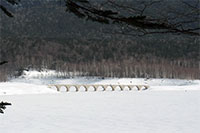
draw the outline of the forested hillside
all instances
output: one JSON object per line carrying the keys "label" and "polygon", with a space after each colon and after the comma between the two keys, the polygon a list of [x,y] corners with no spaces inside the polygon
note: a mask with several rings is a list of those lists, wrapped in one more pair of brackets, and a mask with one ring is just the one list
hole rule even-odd
{"label": "forested hillside", "polygon": [[[113,25],[105,25],[81,19],[65,11],[65,6],[58,1],[57,3],[33,4],[28,6],[15,8],[13,10],[15,17],[13,18],[9,18],[4,14],[0,13],[0,34],[0,60],[8,60],[10,63],[0,68],[1,75],[14,75],[15,71],[28,68],[40,69],[44,68],[57,70],[63,72],[68,76],[68,72],[79,72],[80,75],[91,76],[122,77],[172,78],[200,78],[199,65],[199,44],[200,40],[199,37],[191,36],[164,34],[151,35],[140,37],[117,34],[113,34],[111,31],[115,31],[116,27]],[[1,76],[2,81],[5,77]]]}

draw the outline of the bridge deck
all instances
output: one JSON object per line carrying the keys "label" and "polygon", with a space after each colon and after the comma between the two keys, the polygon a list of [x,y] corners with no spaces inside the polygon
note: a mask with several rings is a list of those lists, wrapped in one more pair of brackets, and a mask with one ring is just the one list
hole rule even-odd
{"label": "bridge deck", "polygon": [[105,91],[109,88],[111,88],[113,92],[114,90],[115,92],[116,88],[118,88],[122,91],[125,90],[126,87],[130,92],[134,87],[136,87],[138,91],[143,90],[145,90],[149,88],[149,86],[147,85],[109,85],[93,84],[94,85],[86,84],[51,84],[47,86],[50,88],[54,87],[58,90],[56,91],[60,91],[61,90],[61,86],[62,87],[66,88],[66,92],[70,91],[70,88],[73,87],[75,88],[77,92],[80,91],[80,88],[84,88],[86,92],[87,90],[88,92],[89,88],[93,88],[94,91],[96,91],[100,88],[104,89],[101,91]]}

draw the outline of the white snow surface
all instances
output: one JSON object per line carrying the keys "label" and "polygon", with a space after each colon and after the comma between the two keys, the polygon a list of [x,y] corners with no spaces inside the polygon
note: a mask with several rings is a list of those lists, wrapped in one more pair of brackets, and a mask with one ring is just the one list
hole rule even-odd
{"label": "white snow surface", "polygon": [[[199,133],[200,129],[200,80],[161,79],[145,79],[139,78],[135,79],[129,78],[107,78],[103,79],[99,77],[77,77],[65,79],[57,78],[57,72],[46,70],[41,72],[33,71],[25,71],[21,77],[12,79],[8,82],[0,83],[0,96],[2,101],[12,102],[12,106],[7,107],[4,114],[0,114],[0,133],[83,133],[163,133]],[[113,92],[109,91],[103,92],[100,91],[96,92],[58,92],[54,89],[48,88],[47,84],[129,84],[145,84],[150,86],[149,90],[141,91],[117,91]]]}
{"label": "white snow surface", "polygon": [[53,70],[45,70],[41,71],[31,70],[29,71],[24,71],[22,76],[21,76],[17,78],[12,78],[9,82],[1,83],[0,84],[0,95],[6,95],[27,94],[31,94],[52,93],[58,93],[55,88],[48,88],[48,86],[46,85],[53,84],[104,84],[125,85],[148,85],[151,87],[146,91],[161,91],[178,90],[185,91],[196,90],[200,90],[200,80],[192,80],[170,79],[155,79],[133,78],[113,78],[91,77],[84,77],[58,78],[56,77],[60,77],[64,75],[64,73],[57,72]]}

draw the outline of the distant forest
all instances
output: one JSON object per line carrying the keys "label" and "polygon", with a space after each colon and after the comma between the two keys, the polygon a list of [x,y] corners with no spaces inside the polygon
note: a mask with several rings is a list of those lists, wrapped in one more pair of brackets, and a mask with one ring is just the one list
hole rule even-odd
{"label": "distant forest", "polygon": [[200,79],[200,55],[200,38],[195,36],[173,35],[169,34],[161,35],[150,35],[141,37],[131,36],[120,34],[114,34],[109,31],[115,31],[116,27],[113,25],[104,25],[94,22],[86,21],[66,12],[64,6],[59,5],[59,3],[53,5],[44,3],[46,4],[40,5],[40,4],[29,7],[22,7],[13,9],[15,17],[11,19],[4,14],[0,13],[0,61],[5,60],[9,61],[9,63],[0,67],[0,80],[4,81],[10,76],[17,76],[20,71],[24,69],[35,69],[40,70],[44,68],[49,69],[53,69],[65,73],[65,77],[68,77],[70,72],[74,72],[74,74],[81,76],[121,77],[154,78],[173,78],[196,79]]}

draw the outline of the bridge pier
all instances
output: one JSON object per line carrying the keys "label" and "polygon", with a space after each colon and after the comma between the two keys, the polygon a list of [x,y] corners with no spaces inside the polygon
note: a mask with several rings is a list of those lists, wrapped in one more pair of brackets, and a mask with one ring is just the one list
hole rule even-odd
{"label": "bridge pier", "polygon": [[55,86],[58,92],[59,90],[60,92],[60,86],[56,85]]}

